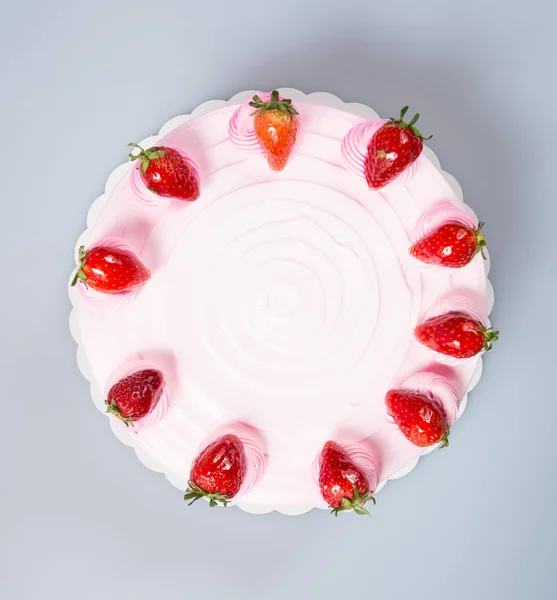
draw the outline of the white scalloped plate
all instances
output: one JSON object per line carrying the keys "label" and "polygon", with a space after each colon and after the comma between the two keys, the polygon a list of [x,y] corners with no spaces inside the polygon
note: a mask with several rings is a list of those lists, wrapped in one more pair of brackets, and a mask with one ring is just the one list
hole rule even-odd
{"label": "white scalloped plate", "polygon": [[[145,147],[156,144],[161,138],[190,119],[223,107],[228,104],[238,104],[253,96],[257,90],[247,90],[234,95],[229,101],[213,100],[202,103],[188,115],[180,115],[171,119],[164,124],[157,135],[151,136],[141,141],[140,145]],[[371,120],[380,118],[370,107],[357,103],[345,103],[334,95],[324,92],[314,92],[307,95],[298,90],[289,88],[280,88],[279,93],[284,97],[342,109]],[[89,363],[80,347],[81,336],[77,322],[77,290],[69,286],[69,294],[73,307],[69,320],[71,334],[78,346],[77,353],[78,366],[82,374],[90,383],[91,396],[96,407],[105,415],[103,391],[94,383]],[[133,167],[133,163],[129,161],[113,169],[107,180],[104,193],[95,200],[88,211],[87,220],[87,228],[78,239],[76,246],[76,254],[79,247],[87,244],[91,229],[110,194],[128,170]],[[138,458],[146,467],[156,472],[164,473],[169,482],[183,492],[188,482],[170,472],[166,473],[161,465],[151,456],[134,444],[134,437],[121,427],[113,427],[114,420],[108,419],[113,433],[124,444],[133,447]],[[265,514],[275,510],[286,515],[298,515],[310,511],[315,506],[284,506],[266,507],[240,502],[235,504],[245,511],[254,514]],[[467,211],[474,214],[471,208],[464,204],[462,190],[454,177],[442,170],[438,159],[431,149],[424,146],[424,153],[441,172]],[[418,463],[419,456],[379,484],[376,491],[381,490],[388,480],[400,478],[409,473]],[[467,404],[468,394],[478,383],[482,372],[481,358],[468,390],[460,405],[457,419],[462,415]],[[491,311],[494,303],[494,293],[491,284],[487,279],[487,297],[488,315]],[[423,451],[420,456],[430,453],[438,447],[434,446]],[[485,263],[487,277],[490,265],[489,258]]]}

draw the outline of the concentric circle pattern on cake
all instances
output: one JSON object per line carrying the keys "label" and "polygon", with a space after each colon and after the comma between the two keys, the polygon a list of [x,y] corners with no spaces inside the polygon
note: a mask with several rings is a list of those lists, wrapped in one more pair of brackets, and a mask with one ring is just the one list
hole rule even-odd
{"label": "concentric circle pattern on cake", "polygon": [[[247,91],[226,102],[210,102],[166,124],[158,136],[139,142],[141,156],[116,169],[107,182],[107,190],[91,207],[87,228],[75,247],[79,270],[73,272],[71,331],[79,345],[77,362],[90,383],[95,406],[105,413],[110,389],[135,373],[160,373],[160,390],[138,411],[128,411],[122,420],[114,409],[106,415],[116,436],[134,449],[145,466],[163,473],[190,500],[205,497],[211,505],[237,505],[249,512],[299,514],[317,506],[339,512],[372,513],[375,495],[387,480],[407,473],[423,453],[448,444],[449,432],[464,409],[467,394],[480,376],[483,353],[497,337],[488,320],[494,297],[488,280],[484,233],[472,211],[464,204],[458,183],[440,169],[434,154],[425,147],[412,112],[404,109],[398,119],[384,120],[363,104],[345,104],[332,95],[280,90],[276,93]],[[433,318],[459,327],[427,330],[429,338],[416,339],[415,330]],[[123,393],[140,394],[136,385],[120,386],[120,406],[134,405]],[[203,460],[203,478],[192,468]]]}

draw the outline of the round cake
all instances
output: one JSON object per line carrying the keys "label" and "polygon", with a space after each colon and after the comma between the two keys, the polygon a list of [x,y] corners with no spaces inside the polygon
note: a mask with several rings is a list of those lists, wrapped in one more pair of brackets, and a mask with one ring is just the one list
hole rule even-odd
{"label": "round cake", "polygon": [[250,512],[298,514],[316,507],[365,513],[384,482],[411,471],[421,454],[448,443],[447,435],[465,407],[466,395],[480,377],[483,352],[496,337],[487,320],[493,303],[481,224],[466,204],[454,178],[443,172],[416,127],[417,118],[384,120],[363,104],[346,104],[329,94],[284,89],[270,94],[247,90],[228,101],[212,101],[168,122],[158,135],[131,147],[131,160],[111,173],[104,194],[90,207],[86,230],[76,245],[78,267],[71,281],[71,330],[78,344],[78,364],[90,384],[94,404],[107,415],[116,437],[133,447],[143,464],[164,474],[191,502],[204,495],[211,504],[235,504]]}

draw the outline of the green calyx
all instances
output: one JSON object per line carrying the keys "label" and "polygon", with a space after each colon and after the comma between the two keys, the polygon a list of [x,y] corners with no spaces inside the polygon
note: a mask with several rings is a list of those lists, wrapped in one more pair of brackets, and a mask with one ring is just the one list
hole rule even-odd
{"label": "green calyx", "polygon": [[445,424],[445,430],[443,436],[439,439],[440,444],[439,448],[445,448],[449,446],[449,437],[450,431],[449,427]]}
{"label": "green calyx", "polygon": [[413,134],[423,140],[428,140],[434,136],[432,135],[425,137],[421,134],[420,130],[415,127],[415,124],[419,118],[420,114],[416,113],[409,123],[404,122],[404,117],[409,109],[409,106],[406,106],[401,109],[400,115],[398,119],[391,118],[390,121],[396,124],[401,128],[406,128],[410,130]]}
{"label": "green calyx", "polygon": [[79,265],[75,275],[71,283],[72,287],[76,285],[79,279],[86,285],[87,280],[87,276],[83,270],[84,265],[85,267],[86,255],[87,253],[84,246],[80,246],[78,253]]}
{"label": "green calyx", "polygon": [[485,248],[487,247],[486,235],[482,232],[482,228],[485,226],[485,222],[479,222],[478,227],[474,231],[476,239],[476,247],[473,253],[472,257],[481,252],[482,257],[487,261],[487,256],[485,252]]}
{"label": "green calyx", "polygon": [[495,330],[492,328],[487,328],[483,326],[478,327],[478,331],[483,334],[484,339],[483,350],[488,351],[492,349],[492,343],[499,339],[499,331]]}
{"label": "green calyx", "polygon": [[144,174],[147,170],[149,166],[150,161],[153,160],[162,158],[165,154],[165,152],[162,148],[154,147],[145,150],[142,147],[135,143],[129,143],[127,146],[137,148],[141,151],[137,154],[129,153],[129,156],[132,161],[137,160],[141,160],[141,172]]}
{"label": "green calyx", "polygon": [[271,94],[271,99],[267,102],[263,102],[261,98],[257,95],[254,95],[249,105],[250,106],[257,109],[253,114],[257,112],[263,112],[275,110],[278,110],[286,114],[294,116],[299,114],[292,105],[292,99],[279,99],[279,92],[275,89]]}
{"label": "green calyx", "polygon": [[368,510],[364,508],[365,504],[370,501],[375,505],[376,501],[372,495],[371,491],[367,491],[364,495],[360,496],[359,492],[355,484],[353,485],[354,499],[350,500],[346,498],[342,498],[341,506],[337,507],[329,507],[331,510],[330,514],[334,514],[336,518],[340,512],[353,510],[355,512],[360,515],[365,515],[371,517],[371,515]]}
{"label": "green calyx", "polygon": [[111,403],[107,400],[105,400],[105,404],[107,409],[106,412],[114,415],[118,418],[128,427],[131,425],[133,428],[133,421],[132,417],[124,417],[121,412],[118,408],[115,403]]}
{"label": "green calyx", "polygon": [[191,506],[195,502],[201,498],[207,498],[209,501],[209,506],[214,507],[221,503],[225,508],[229,501],[228,496],[217,492],[213,493],[206,492],[191,480],[188,480],[188,488],[184,496],[184,501],[190,501],[187,506]]}

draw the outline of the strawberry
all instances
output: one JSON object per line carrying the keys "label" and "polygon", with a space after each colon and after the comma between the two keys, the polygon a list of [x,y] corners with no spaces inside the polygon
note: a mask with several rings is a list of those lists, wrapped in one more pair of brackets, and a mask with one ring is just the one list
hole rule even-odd
{"label": "strawberry", "polygon": [[457,358],[470,358],[483,350],[487,351],[492,348],[492,342],[498,339],[499,332],[485,326],[477,320],[464,313],[458,312],[451,312],[429,319],[415,328],[415,337],[420,343],[437,352]]}
{"label": "strawberry", "polygon": [[362,471],[348,456],[344,449],[336,441],[328,441],[324,446],[320,456],[319,485],[322,497],[328,504],[332,514],[336,516],[342,511],[354,510],[357,514],[371,516],[364,505],[369,501],[376,503],[369,488],[368,480]]}
{"label": "strawberry", "polygon": [[424,138],[415,126],[420,114],[416,113],[410,122],[406,123],[403,119],[409,107],[405,106],[402,110],[398,119],[391,119],[379,128],[373,136],[369,144],[364,166],[365,178],[371,190],[379,190],[396,178],[399,174],[416,161],[423,149],[423,141],[432,137]]}
{"label": "strawberry", "polygon": [[455,268],[459,268],[469,264],[476,254],[481,253],[485,260],[485,248],[487,244],[485,236],[481,231],[485,224],[480,222],[477,228],[473,229],[460,223],[452,222],[443,225],[410,247],[410,254],[425,263]]}
{"label": "strawberry", "polygon": [[107,412],[116,416],[128,426],[149,414],[159,400],[163,392],[164,382],[162,373],[155,369],[146,369],[134,373],[122,379],[112,386],[105,401]]}
{"label": "strawberry", "polygon": [[105,246],[97,246],[87,251],[82,245],[79,250],[79,267],[70,285],[75,286],[79,279],[87,286],[97,291],[109,294],[115,294],[127,292],[141,285],[150,278],[150,272],[132,252]]}
{"label": "strawberry", "polygon": [[198,455],[193,464],[190,474],[189,486],[183,500],[191,500],[190,505],[202,497],[208,498],[211,507],[216,506],[219,502],[226,506],[231,499],[238,493],[244,478],[246,465],[244,447],[238,436],[228,434],[220,437],[209,445]]}
{"label": "strawberry", "polygon": [[249,105],[259,110],[254,113],[254,125],[256,136],[266,155],[269,166],[276,171],[280,171],[284,169],[295,143],[299,126],[297,113],[290,99],[280,99],[278,91],[274,90],[272,93],[270,102],[263,102],[259,96],[255,95]]}
{"label": "strawberry", "polygon": [[141,160],[141,165],[139,170],[141,178],[150,191],[163,197],[176,198],[187,201],[194,201],[199,197],[200,193],[199,177],[194,167],[175,149],[163,146],[155,146],[145,150],[135,143],[131,143],[127,146],[139,148],[140,152],[136,154],[129,154],[131,160]]}
{"label": "strawberry", "polygon": [[436,402],[430,399],[424,394],[415,391],[400,389],[394,389],[386,393],[386,406],[387,412],[394,420],[405,437],[416,446],[425,447],[441,442],[443,447],[448,446],[449,427],[447,425],[443,414]]}

